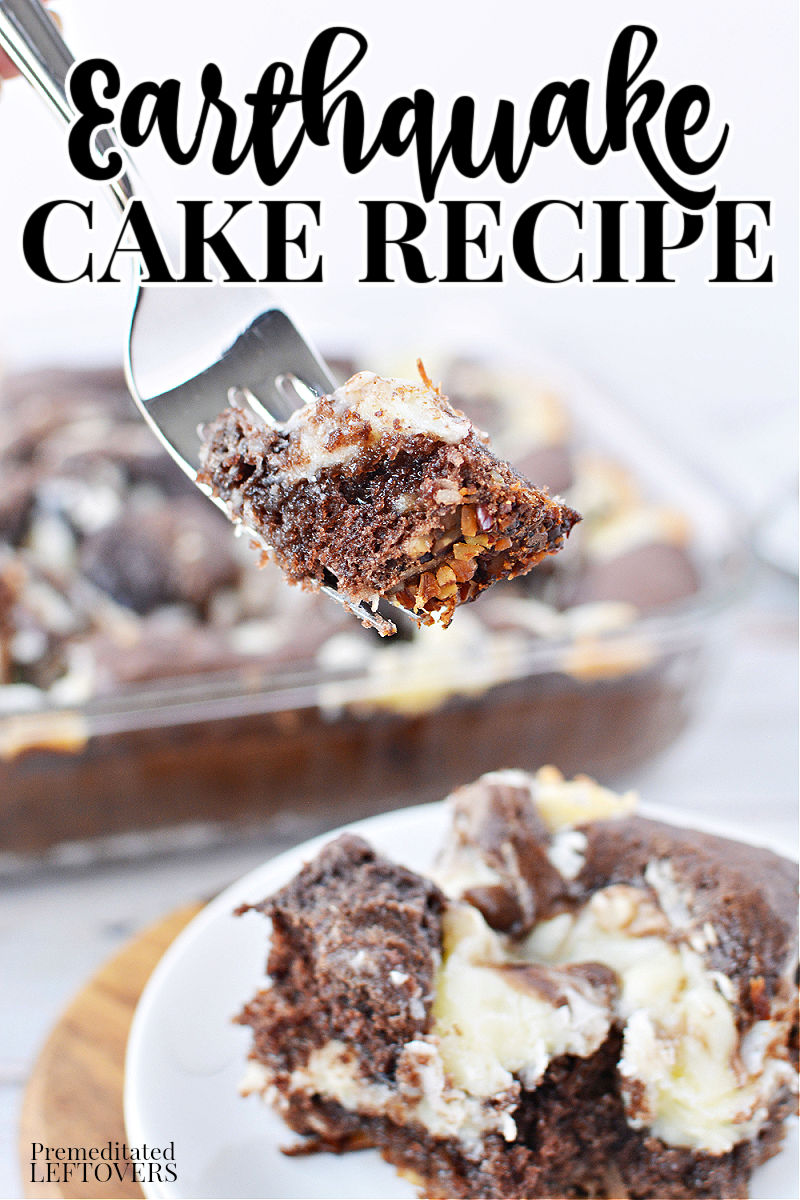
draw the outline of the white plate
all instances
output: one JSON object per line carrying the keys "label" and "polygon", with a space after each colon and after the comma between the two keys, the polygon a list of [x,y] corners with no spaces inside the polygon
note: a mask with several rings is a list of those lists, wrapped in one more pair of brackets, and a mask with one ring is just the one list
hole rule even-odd
{"label": "white plate", "polygon": [[[282,1155],[279,1147],[293,1142],[294,1134],[255,1096],[244,1101],[237,1093],[249,1046],[251,1031],[230,1021],[264,978],[268,928],[261,918],[234,918],[231,911],[242,902],[258,902],[288,881],[334,834],[326,834],[277,857],[242,878],[211,902],[173,943],[151,977],[138,1005],[129,1040],[126,1065],[125,1112],[128,1143],[162,1147],[174,1141],[178,1180],[143,1184],[150,1200],[223,1200],[230,1197],[290,1200],[344,1200],[412,1198],[418,1193],[373,1151],[337,1156],[326,1154],[292,1158]],[[365,836],[381,852],[414,869],[426,871],[445,832],[445,806],[436,803],[380,815],[347,827]],[[783,1151],[754,1174],[751,1191],[752,1200],[797,1200],[797,1130],[794,1124]],[[736,837],[738,832],[718,822],[690,822],[709,832]],[[675,811],[642,805],[644,814],[675,822]]]}

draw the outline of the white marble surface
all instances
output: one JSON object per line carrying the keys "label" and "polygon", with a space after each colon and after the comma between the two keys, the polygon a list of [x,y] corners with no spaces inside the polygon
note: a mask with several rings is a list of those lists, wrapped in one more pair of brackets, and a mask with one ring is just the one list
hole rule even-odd
{"label": "white marble surface", "polygon": [[[0,932],[3,979],[0,1006],[0,1196],[13,1198],[22,1194],[16,1154],[18,1112],[25,1081],[50,1026],[87,977],[132,934],[177,905],[207,896],[285,846],[255,838],[244,845],[185,851],[147,861],[32,874],[3,885]],[[738,615],[718,677],[712,682],[702,716],[671,750],[632,781],[647,799],[688,811],[720,815],[748,830],[773,833],[786,843],[787,853],[794,853],[797,842],[796,777],[797,752],[795,587],[788,579],[765,569]]]}

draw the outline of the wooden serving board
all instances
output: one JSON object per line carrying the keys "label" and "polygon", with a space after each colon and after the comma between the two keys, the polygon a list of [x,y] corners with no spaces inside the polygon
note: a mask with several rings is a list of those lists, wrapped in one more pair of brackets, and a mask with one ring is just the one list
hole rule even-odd
{"label": "wooden serving board", "polygon": [[25,1196],[85,1200],[142,1200],[141,1187],[129,1179],[101,1183],[91,1178],[61,1182],[44,1182],[41,1163],[37,1169],[40,1182],[32,1181],[31,1148],[35,1141],[51,1147],[104,1146],[108,1141],[124,1143],[123,1095],[124,1061],[128,1033],[138,999],[152,971],[169,944],[203,906],[198,904],[181,908],[145,930],[106,963],[72,1001],[49,1036],[35,1066],[24,1097],[21,1119],[19,1153]]}

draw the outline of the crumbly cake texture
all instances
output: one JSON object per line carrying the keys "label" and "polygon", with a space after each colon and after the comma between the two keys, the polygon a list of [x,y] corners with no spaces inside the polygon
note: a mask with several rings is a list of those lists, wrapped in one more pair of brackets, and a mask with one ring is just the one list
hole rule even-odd
{"label": "crumbly cake texture", "polygon": [[253,1047],[242,1091],[262,1094],[304,1140],[293,1152],[374,1147],[417,1182],[427,1197],[628,1197],[632,1200],[745,1197],[753,1168],[778,1151],[797,1085],[796,874],[793,864],[765,850],[638,817],[633,795],[619,796],[583,776],[567,781],[551,767],[532,775],[513,770],[489,774],[450,797],[451,828],[429,879],[380,857],[362,839],[346,834],[331,844],[286,887],[254,908],[272,920],[268,983],[238,1017],[253,1030]]}
{"label": "crumbly cake texture", "polygon": [[[346,836],[333,843],[282,892],[255,908],[271,919],[273,931],[269,970],[274,985],[258,994],[238,1018],[253,1027],[257,1060],[269,1070],[276,1086],[298,1110],[290,1120],[320,1134],[320,1145],[329,1145],[325,1127],[315,1123],[313,1108],[291,1081],[320,1056],[336,1057],[330,1048],[341,1049],[343,1071],[394,1079],[403,1048],[421,1035],[430,1022],[434,977],[439,951],[444,897],[432,882],[378,858],[363,840]],[[329,1142],[336,1147],[355,1147],[361,1141],[355,1112],[349,1129],[336,1129]],[[387,1006],[386,981],[393,995]]]}
{"label": "crumbly cake texture", "polygon": [[292,582],[316,589],[335,578],[338,591],[355,603],[386,597],[422,624],[448,624],[457,605],[473,600],[495,581],[525,574],[543,558],[558,551],[580,516],[563,502],[534,487],[489,449],[485,436],[430,383],[420,363],[421,383],[385,379],[360,371],[335,392],[297,411],[286,424],[267,427],[241,408],[230,407],[202,430],[201,470],[197,479],[223,500],[232,519],[256,534]]}

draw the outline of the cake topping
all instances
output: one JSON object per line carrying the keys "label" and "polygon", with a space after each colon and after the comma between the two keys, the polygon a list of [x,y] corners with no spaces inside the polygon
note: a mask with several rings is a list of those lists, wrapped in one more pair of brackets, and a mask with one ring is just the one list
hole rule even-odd
{"label": "cake topping", "polygon": [[429,437],[445,443],[456,444],[468,435],[474,428],[466,416],[454,409],[444,397],[428,383],[382,378],[368,371],[362,371],[353,376],[329,397],[324,397],[311,406],[297,410],[288,421],[277,428],[288,438],[287,474],[298,479],[313,479],[319,471],[343,464],[381,439],[395,439],[399,436]]}
{"label": "cake topping", "polygon": [[600,969],[596,973],[535,966],[513,959],[513,951],[492,932],[477,910],[468,904],[448,906],[444,918],[444,959],[437,978],[433,1031],[447,1072],[456,1084],[472,1095],[492,1096],[511,1089],[516,1077],[527,1089],[537,1086],[552,1059],[571,1053],[584,1057],[596,1050],[607,1037],[611,1020],[611,997],[616,987],[611,973]]}
{"label": "cake topping", "polygon": [[585,862],[586,834],[574,827],[588,820],[622,815],[635,805],[634,793],[619,796],[584,776],[568,781],[553,767],[543,767],[534,776],[516,769],[489,773],[448,797],[452,819],[451,834],[437,862],[434,875],[449,894],[462,897],[480,909],[493,927],[518,936],[531,929],[535,921],[570,893],[567,881],[576,877]]}
{"label": "cake topping", "polygon": [[[253,536],[264,555],[274,557],[291,581],[309,588],[332,587],[347,605],[369,602],[375,610],[380,596],[410,613],[418,623],[448,625],[457,606],[472,600],[497,580],[517,577],[560,549],[579,515],[559,500],[528,484],[511,466],[494,456],[470,421],[431,385],[420,364],[421,384],[383,379],[363,371],[329,397],[322,397],[297,410],[286,424],[266,427],[258,417],[233,405],[200,432],[203,441],[198,482],[223,502],[231,518]],[[395,630],[382,618],[383,633]]]}
{"label": "cake topping", "polygon": [[796,1024],[793,868],[770,852],[629,815],[632,797],[618,797],[583,777],[569,782],[551,768],[530,776],[517,770],[491,773],[451,797],[452,823],[436,874],[441,887],[375,856],[360,839],[341,838],[261,909],[273,918],[272,985],[247,1006],[242,1019],[254,1028],[253,1062],[244,1088],[270,1097],[294,1129],[338,1150],[374,1143],[392,1161],[416,1171],[431,1196],[611,1195],[692,1197],[745,1194],[750,1168],[774,1151],[797,1078],[791,1055]]}

